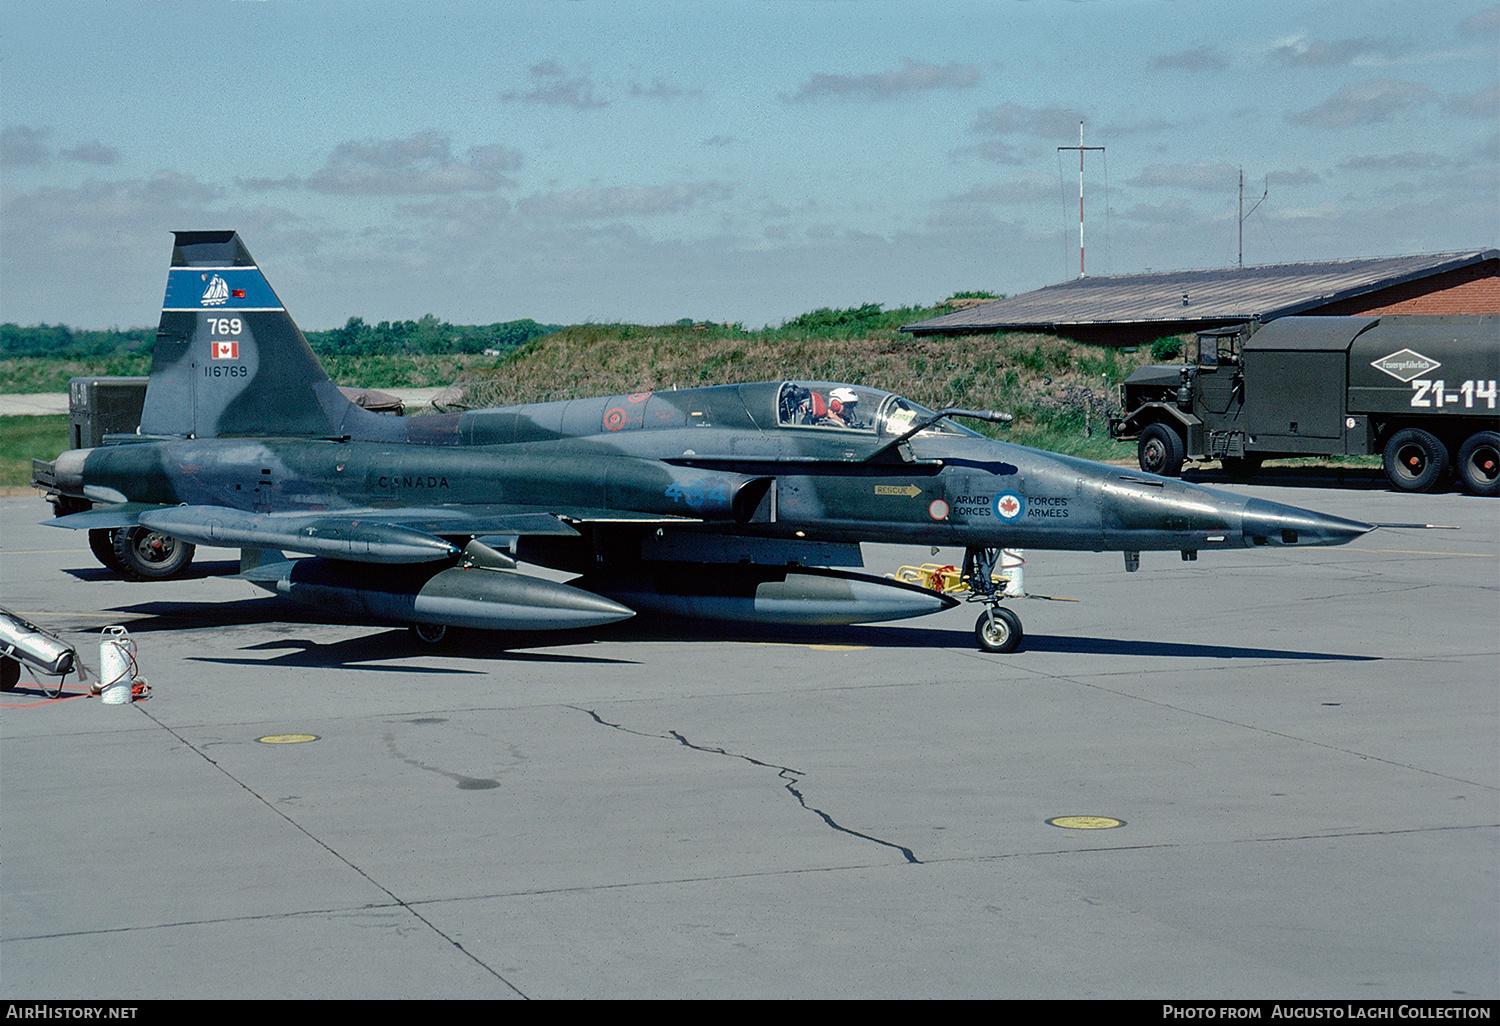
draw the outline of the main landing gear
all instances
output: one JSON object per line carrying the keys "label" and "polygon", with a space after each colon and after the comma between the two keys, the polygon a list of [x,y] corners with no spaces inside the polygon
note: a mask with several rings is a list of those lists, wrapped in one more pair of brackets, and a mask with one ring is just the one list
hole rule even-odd
{"label": "main landing gear", "polygon": [[195,551],[194,545],[144,527],[137,526],[114,529],[93,529],[88,532],[90,549],[103,566],[130,580],[163,580],[181,576],[191,564]]}
{"label": "main landing gear", "polygon": [[996,580],[994,570],[1002,555],[999,548],[966,548],[961,580],[969,586],[968,601],[984,603],[987,607],[975,623],[975,638],[980,649],[987,652],[1006,653],[1016,651],[1023,639],[1023,631],[1020,619],[1014,612],[1000,605],[1005,596],[1006,580]]}

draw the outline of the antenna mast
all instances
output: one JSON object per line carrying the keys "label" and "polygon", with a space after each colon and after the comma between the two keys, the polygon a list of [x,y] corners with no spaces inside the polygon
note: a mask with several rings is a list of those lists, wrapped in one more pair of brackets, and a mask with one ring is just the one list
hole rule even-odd
{"label": "antenna mast", "polygon": [[1241,166],[1239,173],[1239,249],[1238,267],[1243,268],[1243,223],[1268,195],[1268,177],[1267,175],[1265,189],[1261,198],[1254,204],[1249,212],[1244,211],[1244,180],[1243,169]]}
{"label": "antenna mast", "polygon": [[1080,265],[1079,278],[1085,277],[1084,261],[1084,150],[1104,151],[1105,147],[1101,146],[1091,146],[1087,147],[1083,146],[1084,130],[1084,122],[1080,119],[1079,136],[1079,145],[1075,147],[1071,146],[1058,147],[1058,152],[1076,149],[1079,153],[1079,231]]}

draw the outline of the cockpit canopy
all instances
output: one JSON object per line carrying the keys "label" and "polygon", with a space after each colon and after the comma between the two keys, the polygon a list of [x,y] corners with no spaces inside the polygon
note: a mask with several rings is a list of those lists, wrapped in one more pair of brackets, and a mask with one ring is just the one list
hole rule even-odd
{"label": "cockpit canopy", "polygon": [[[863,386],[832,383],[787,381],[781,384],[777,396],[778,426],[862,432],[882,437],[901,435],[918,422],[934,417],[933,411],[893,393]],[[924,430],[936,433],[974,435],[972,431],[943,418]]]}
{"label": "cockpit canopy", "polygon": [[[472,411],[446,419],[440,416],[419,418],[435,441],[440,440],[434,430],[447,429],[441,437],[473,445],[506,444],[625,432],[715,428],[743,431],[783,430],[836,433],[861,436],[877,448],[934,416],[933,411],[890,392],[864,386],[825,382],[772,381],[558,401]],[[921,429],[923,434],[976,436],[974,432],[946,418]]]}

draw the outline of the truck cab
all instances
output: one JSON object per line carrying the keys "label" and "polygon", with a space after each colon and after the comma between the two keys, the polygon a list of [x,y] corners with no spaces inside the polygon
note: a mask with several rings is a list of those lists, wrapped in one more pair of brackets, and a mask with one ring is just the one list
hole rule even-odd
{"label": "truck cab", "polygon": [[1495,495],[1500,489],[1500,415],[1496,409],[1495,381],[1500,375],[1500,319],[1494,315],[1386,316],[1378,317],[1286,317],[1263,323],[1257,321],[1199,332],[1180,365],[1140,367],[1121,387],[1121,414],[1110,420],[1112,437],[1136,441],[1142,470],[1175,477],[1187,459],[1219,460],[1228,473],[1246,473],[1270,457],[1382,454],[1387,478],[1401,491],[1428,491],[1443,486],[1456,474],[1460,484],[1474,494]]}

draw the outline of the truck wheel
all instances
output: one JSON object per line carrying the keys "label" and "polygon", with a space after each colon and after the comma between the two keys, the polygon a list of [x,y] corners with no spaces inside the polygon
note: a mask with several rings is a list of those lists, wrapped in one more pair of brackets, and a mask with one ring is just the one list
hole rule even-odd
{"label": "truck wheel", "polygon": [[114,555],[122,565],[125,577],[136,580],[162,580],[180,575],[191,563],[195,550],[194,545],[144,527],[123,528],[114,533]]}
{"label": "truck wheel", "polygon": [[1173,430],[1159,423],[1155,423],[1146,427],[1141,433],[1138,445],[1138,458],[1141,469],[1149,473],[1167,476],[1178,476],[1181,472],[1185,455],[1185,447],[1182,438]]}
{"label": "truck wheel", "polygon": [[1469,437],[1460,449],[1457,460],[1457,473],[1464,487],[1475,495],[1495,497],[1500,494],[1500,433],[1492,431],[1480,431]]}
{"label": "truck wheel", "polygon": [[1445,479],[1449,468],[1449,456],[1446,448],[1436,436],[1421,428],[1405,428],[1398,431],[1391,437],[1384,450],[1384,469],[1387,477],[1396,489],[1411,492],[1425,492],[1433,490]]}

